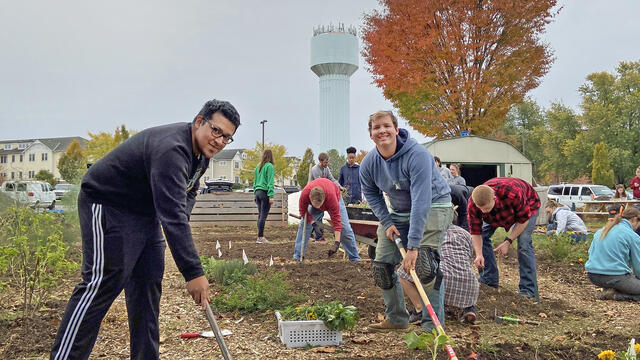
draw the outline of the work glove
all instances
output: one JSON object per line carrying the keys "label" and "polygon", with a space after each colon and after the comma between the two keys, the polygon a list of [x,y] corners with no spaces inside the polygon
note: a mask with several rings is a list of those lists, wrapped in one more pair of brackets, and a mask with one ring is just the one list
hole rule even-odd
{"label": "work glove", "polygon": [[328,257],[332,257],[338,250],[339,248],[339,244],[341,244],[337,241],[335,241],[333,246],[332,249],[328,250]]}

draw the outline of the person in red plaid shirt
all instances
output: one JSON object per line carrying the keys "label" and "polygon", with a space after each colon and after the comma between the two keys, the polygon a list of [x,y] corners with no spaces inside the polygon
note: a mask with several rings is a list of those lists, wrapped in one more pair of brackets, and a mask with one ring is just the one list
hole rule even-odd
{"label": "person in red plaid shirt", "polygon": [[[480,272],[480,282],[493,287],[499,287],[499,275],[494,252],[506,255],[511,244],[517,238],[517,252],[520,276],[519,289],[519,295],[527,297],[538,297],[535,254],[532,244],[532,234],[535,227],[540,201],[538,195],[531,185],[521,179],[510,177],[501,177],[492,179],[474,189],[468,204],[468,214],[469,224],[476,256],[474,263]],[[494,249],[492,247],[491,237],[499,226],[508,230],[508,235],[503,242]]]}

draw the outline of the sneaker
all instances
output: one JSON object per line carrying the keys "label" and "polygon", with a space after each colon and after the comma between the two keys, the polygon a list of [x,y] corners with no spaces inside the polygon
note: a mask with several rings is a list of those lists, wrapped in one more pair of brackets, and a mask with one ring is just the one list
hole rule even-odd
{"label": "sneaker", "polygon": [[422,311],[420,311],[418,312],[415,308],[414,310],[410,312],[409,323],[412,324],[418,324],[421,322],[422,318]]}
{"label": "sneaker", "polygon": [[407,329],[409,325],[400,326],[402,325],[395,325],[389,322],[387,318],[385,320],[379,323],[375,323],[368,326],[369,331],[374,331],[378,332],[394,330],[400,330]]}
{"label": "sneaker", "polygon": [[611,288],[607,288],[602,291],[597,293],[596,296],[599,300],[615,300],[616,292],[616,290]]}
{"label": "sneaker", "polygon": [[327,241],[323,238],[325,237],[322,237],[318,239],[313,240],[316,242],[323,242]]}
{"label": "sneaker", "polygon": [[256,243],[263,243],[265,242],[261,239],[263,238],[258,237],[256,241]]}
{"label": "sneaker", "polygon": [[474,324],[476,319],[476,314],[474,305],[469,307],[465,308],[463,311],[462,317],[461,318],[462,322],[465,322],[469,324]]}
{"label": "sneaker", "polygon": [[521,297],[528,298],[535,298],[535,295],[527,292],[520,291],[517,295]]}

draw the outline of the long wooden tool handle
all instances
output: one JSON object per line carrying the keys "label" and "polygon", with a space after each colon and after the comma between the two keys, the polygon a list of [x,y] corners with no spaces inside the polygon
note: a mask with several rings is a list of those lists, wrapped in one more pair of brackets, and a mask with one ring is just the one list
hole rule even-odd
{"label": "long wooden tool handle", "polygon": [[232,357],[227,347],[222,334],[215,319],[214,315],[208,303],[207,302],[205,312],[206,316],[215,335],[216,340],[220,349],[225,360],[232,360]]}
{"label": "long wooden tool handle", "polygon": [[[446,334],[437,316],[434,311],[432,306],[416,273],[414,269],[410,269],[410,274],[425,306],[430,316],[432,321],[436,328],[438,335],[446,335]],[[396,237],[395,242],[404,260],[406,253],[403,245],[402,245],[400,237]],[[445,348],[448,354],[450,359],[454,360],[458,360],[458,359],[451,345],[445,345]]]}

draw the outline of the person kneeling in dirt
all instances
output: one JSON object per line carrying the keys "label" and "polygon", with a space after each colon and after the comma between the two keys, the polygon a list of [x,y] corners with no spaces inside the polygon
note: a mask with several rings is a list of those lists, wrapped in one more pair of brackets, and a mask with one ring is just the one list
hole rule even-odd
{"label": "person kneeling in dirt", "polygon": [[[377,229],[377,245],[375,259],[372,264],[372,273],[375,285],[381,288],[385,306],[386,319],[382,322],[370,325],[369,329],[373,331],[382,331],[408,328],[409,314],[406,309],[402,289],[394,268],[400,262],[407,272],[415,268],[427,295],[439,320],[444,324],[444,291],[441,287],[441,274],[438,270],[439,255],[438,251],[446,231],[453,218],[453,206],[451,202],[450,189],[428,150],[409,137],[409,133],[404,129],[399,129],[397,120],[391,111],[379,111],[370,116],[368,126],[370,137],[374,142],[376,147],[366,155],[361,164],[360,178],[364,195],[380,223]],[[434,327],[431,319],[425,311],[422,320],[422,328],[430,332]],[[408,249],[404,260],[394,241],[396,237],[400,237],[403,245]],[[389,212],[382,193],[387,192],[392,211]]]}
{"label": "person kneeling in dirt", "polygon": [[141,131],[122,143],[90,167],[82,180],[78,201],[78,212],[82,236],[83,257],[81,282],[75,287],[61,321],[51,352],[51,359],[88,359],[97,337],[101,322],[113,302],[124,289],[129,323],[131,359],[159,359],[159,309],[164,268],[165,237],[175,261],[186,282],[186,288],[194,301],[204,309],[209,300],[209,284],[194,244],[189,223],[190,214],[194,205],[200,177],[204,174],[212,157],[230,143],[240,123],[239,113],[226,101],[212,100],[206,102],[193,121],[154,127]]}
{"label": "person kneeling in dirt", "polygon": [[588,233],[587,227],[580,217],[573,212],[572,212],[570,208],[553,200],[548,200],[545,208],[548,218],[549,223],[547,227],[547,235],[555,235],[565,233],[575,240],[576,242],[585,241]]}
{"label": "person kneeling in dirt", "polygon": [[640,301],[640,237],[633,231],[640,228],[640,211],[633,207],[629,207],[621,213],[617,213],[614,218],[608,220],[604,228],[599,230],[595,234],[589,250],[589,258],[585,265],[589,280],[596,286],[604,288],[604,292],[598,293],[597,298],[604,300],[631,301]]}
{"label": "person kneeling in dirt", "polygon": [[[335,242],[332,249],[327,253],[331,257],[336,253],[341,242],[351,262],[356,262],[361,260],[357,250],[355,239],[355,235],[350,225],[345,204],[342,198],[339,187],[333,182],[325,178],[318,178],[308,183],[302,191],[299,200],[299,208],[301,219],[296,239],[293,258],[297,260],[301,258],[301,251],[303,244],[303,239],[308,239],[312,228],[310,224],[314,221],[321,223],[324,216],[325,211],[328,211],[331,218],[335,236]],[[303,234],[305,213],[307,223],[306,230],[306,234]]]}
{"label": "person kneeling in dirt", "polygon": [[[442,271],[445,292],[444,299],[445,306],[461,309],[462,313],[460,317],[461,321],[473,324],[476,318],[476,307],[479,290],[479,284],[472,266],[473,256],[473,246],[471,236],[467,231],[460,227],[453,224],[446,231],[441,248],[440,270]],[[409,322],[413,324],[422,320],[423,304],[412,277],[400,266],[397,271],[404,292],[409,298],[415,309],[410,314]],[[454,216],[454,223],[457,221]]]}

